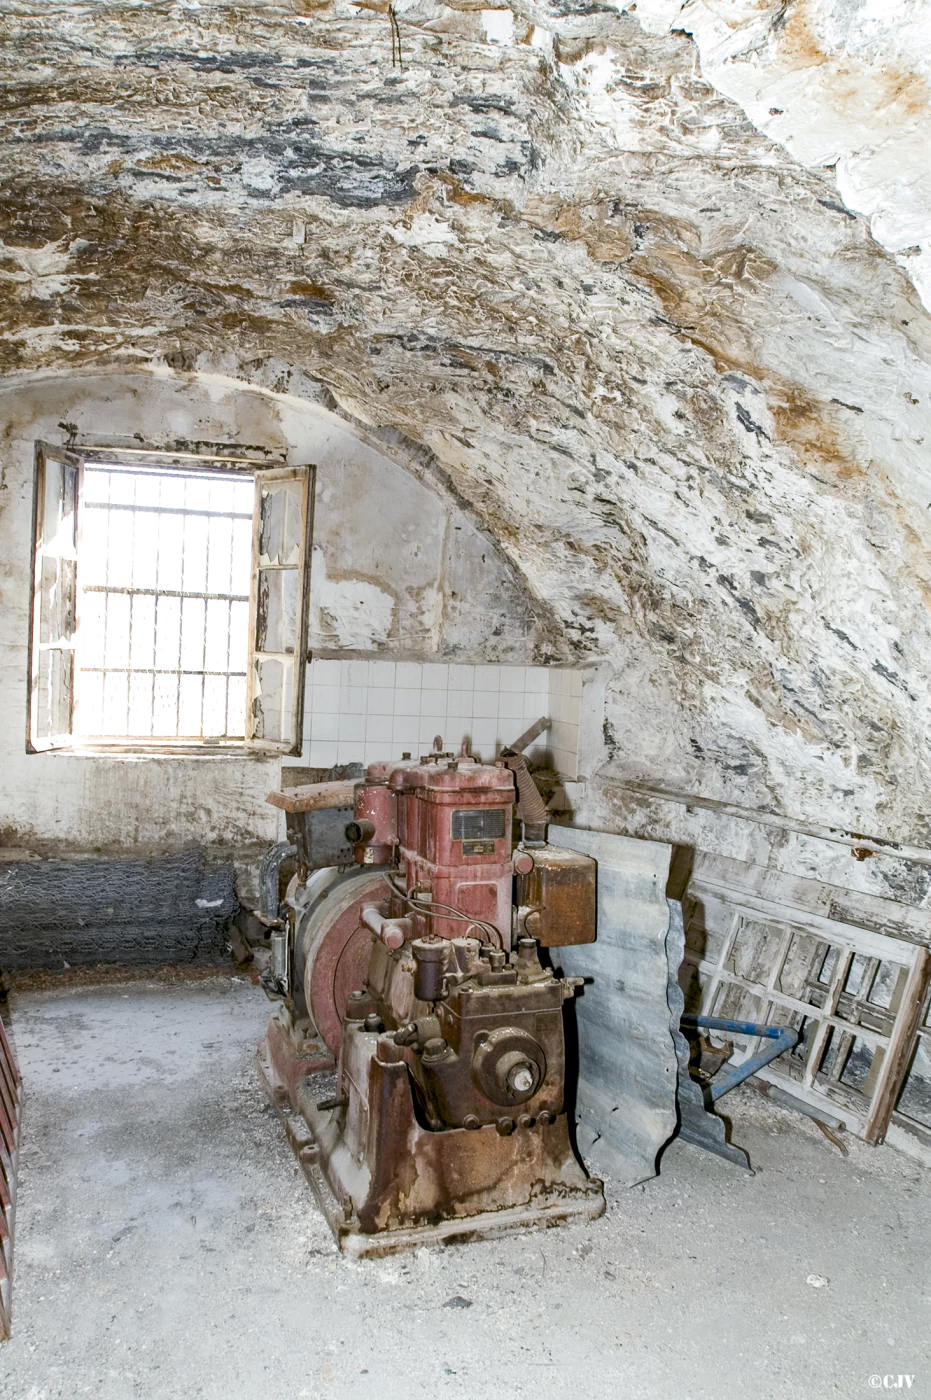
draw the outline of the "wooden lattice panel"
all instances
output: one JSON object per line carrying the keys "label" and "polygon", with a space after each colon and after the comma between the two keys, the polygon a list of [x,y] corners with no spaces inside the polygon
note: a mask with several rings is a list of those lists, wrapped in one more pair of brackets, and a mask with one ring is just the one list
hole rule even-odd
{"label": "wooden lattice panel", "polygon": [[0,1018],[0,1340],[5,1340],[10,1336],[14,1222],[16,1195],[16,1182],[21,1122],[21,1077],[3,1021]]}
{"label": "wooden lattice panel", "polygon": [[[704,1015],[790,1026],[800,1032],[796,1049],[767,1066],[761,1075],[811,1105],[841,1112],[849,1128],[871,1142],[882,1141],[911,1059],[931,969],[931,957],[924,947],[784,904],[701,877],[691,882],[685,902],[686,932],[683,984],[687,1011]],[[753,1043],[735,1052],[735,1063],[757,1051]]]}

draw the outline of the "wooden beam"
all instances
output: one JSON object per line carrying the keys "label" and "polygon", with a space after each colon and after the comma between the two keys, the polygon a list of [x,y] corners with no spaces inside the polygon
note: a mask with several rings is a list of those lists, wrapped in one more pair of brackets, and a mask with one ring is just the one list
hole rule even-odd
{"label": "wooden beam", "polygon": [[265,801],[288,813],[300,813],[344,807],[354,807],[356,780],[345,780],[324,783],[308,784],[293,788],[274,791],[268,794]]}

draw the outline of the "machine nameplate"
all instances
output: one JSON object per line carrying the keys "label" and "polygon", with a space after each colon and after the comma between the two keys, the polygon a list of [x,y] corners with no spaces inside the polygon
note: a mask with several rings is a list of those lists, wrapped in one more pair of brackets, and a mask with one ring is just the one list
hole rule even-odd
{"label": "machine nameplate", "polygon": [[493,855],[495,851],[495,841],[491,840],[465,840],[462,844],[462,856],[489,855]]}

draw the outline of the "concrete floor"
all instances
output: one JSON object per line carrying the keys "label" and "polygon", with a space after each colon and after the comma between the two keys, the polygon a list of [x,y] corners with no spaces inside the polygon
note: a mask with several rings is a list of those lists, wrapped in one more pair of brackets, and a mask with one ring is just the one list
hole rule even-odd
{"label": "concrete floor", "polygon": [[641,1188],[609,1191],[608,1215],[595,1224],[377,1261],[352,1263],[338,1256],[253,1074],[252,1057],[270,1006],[249,982],[226,977],[197,983],[134,984],[23,994],[14,1000],[15,1031],[28,1093],[19,1206],[13,1340],[0,1351],[0,1396],[23,1400],[92,1395],[96,1400],[282,1397],[311,1400],[412,1400],[419,1396],[559,1400],[719,1400],[723,1397],[855,1397],[880,1388],[870,1377],[914,1376],[909,1395],[931,1397],[931,1220],[927,1169],[890,1149],[872,1150],[852,1140],[846,1160],[811,1124],[740,1089],[728,1099],[738,1141],[749,1148],[758,1170],[752,1177],[689,1145],[675,1142],[665,1154],[661,1177]]}

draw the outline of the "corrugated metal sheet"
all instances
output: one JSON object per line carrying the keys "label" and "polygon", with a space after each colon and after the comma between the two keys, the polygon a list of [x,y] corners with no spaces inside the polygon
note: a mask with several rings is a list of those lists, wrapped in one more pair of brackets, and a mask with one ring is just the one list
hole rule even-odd
{"label": "corrugated metal sheet", "polygon": [[594,944],[552,950],[553,959],[567,975],[591,978],[575,999],[579,1068],[576,1108],[578,1146],[594,1169],[621,1183],[632,1184],[654,1175],[659,1151],[676,1130],[677,1053],[675,1040],[680,1011],[669,1006],[670,983],[674,983],[683,954],[682,920],[671,920],[666,891],[671,853],[670,845],[585,830],[550,826],[550,841],[593,856],[598,862],[598,938]]}

